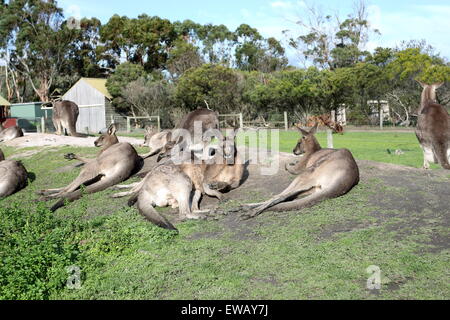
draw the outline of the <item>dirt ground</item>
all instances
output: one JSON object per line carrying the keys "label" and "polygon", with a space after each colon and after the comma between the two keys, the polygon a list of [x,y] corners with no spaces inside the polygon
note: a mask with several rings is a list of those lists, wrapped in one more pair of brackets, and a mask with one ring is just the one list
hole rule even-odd
{"label": "dirt ground", "polygon": [[[46,146],[53,147],[63,146],[67,145],[71,146],[90,147],[94,146],[94,142],[98,137],[87,137],[83,138],[67,136],[60,136],[53,134],[27,133],[22,137],[12,140],[3,143],[7,146],[19,148],[36,147]],[[128,142],[133,145],[138,145],[143,143],[143,139],[139,139],[130,137],[120,137],[120,142]]]}

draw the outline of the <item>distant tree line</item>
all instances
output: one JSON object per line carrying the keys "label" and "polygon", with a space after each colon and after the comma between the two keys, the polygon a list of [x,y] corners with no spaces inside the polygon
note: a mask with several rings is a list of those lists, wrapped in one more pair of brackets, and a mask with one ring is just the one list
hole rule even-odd
{"label": "distant tree line", "polygon": [[[380,33],[370,27],[365,2],[357,2],[353,11],[345,20],[325,14],[313,7],[306,8],[299,17],[298,28],[285,31],[286,45],[296,51],[304,68],[289,66],[284,43],[274,38],[264,38],[255,28],[243,23],[234,32],[223,25],[199,24],[189,20],[172,22],[159,17],[143,14],[134,19],[114,14],[105,25],[95,18],[82,20],[77,24],[66,18],[55,0],[0,0],[0,56],[7,64],[0,66],[0,93],[12,102],[38,100],[48,102],[54,93],[64,93],[81,77],[93,77],[108,78],[107,87],[114,98],[113,103],[118,112],[135,115],[161,115],[170,122],[175,121],[183,112],[207,105],[221,113],[244,112],[246,118],[253,119],[261,117],[267,120],[272,115],[287,111],[301,121],[309,115],[328,112],[344,104],[349,107],[351,121],[366,121],[370,115],[369,100],[388,100],[396,123],[409,124],[418,105],[420,90],[414,80],[419,79],[425,82],[449,81],[450,77],[450,64],[423,41],[404,42],[397,48],[377,48],[371,53],[365,49],[370,37]],[[441,103],[449,105],[450,97],[446,85],[440,95]]]}

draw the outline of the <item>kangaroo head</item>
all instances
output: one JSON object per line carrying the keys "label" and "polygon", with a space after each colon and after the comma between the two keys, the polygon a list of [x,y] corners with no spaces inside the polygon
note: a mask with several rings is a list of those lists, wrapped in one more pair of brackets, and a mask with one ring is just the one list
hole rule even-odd
{"label": "kangaroo head", "polygon": [[183,138],[181,137],[180,137],[175,141],[176,140],[172,140],[172,134],[170,131],[167,135],[167,140],[168,142],[164,145],[159,154],[157,160],[157,162],[160,162],[162,159],[167,158],[171,156],[172,149],[179,143],[181,142]]}
{"label": "kangaroo head", "polygon": [[422,94],[422,99],[421,97],[422,103],[429,101],[427,100],[430,100],[436,102],[436,90],[441,87],[444,83],[445,82],[436,83],[429,85],[417,80],[417,82],[421,85],[423,89]]}
{"label": "kangaroo head", "polygon": [[237,135],[239,129],[235,128],[233,132],[225,137],[223,137],[223,139],[219,145],[219,151],[225,159],[230,159],[235,157],[236,151],[236,146],[235,139]]}
{"label": "kangaroo head", "polygon": [[103,149],[105,149],[119,142],[116,135],[115,134],[117,129],[116,128],[115,124],[111,124],[106,133],[102,134],[94,143],[95,147],[100,147]]}
{"label": "kangaroo head", "polygon": [[297,129],[301,132],[302,136],[298,141],[296,146],[293,151],[294,154],[297,155],[307,154],[311,154],[321,149],[320,145],[315,136],[314,136],[317,131],[318,126],[317,122],[315,125],[309,132],[300,128],[301,127],[297,127]]}
{"label": "kangaroo head", "polygon": [[157,132],[156,128],[153,126],[146,126],[145,130],[144,143],[145,146],[149,144],[150,140]]}

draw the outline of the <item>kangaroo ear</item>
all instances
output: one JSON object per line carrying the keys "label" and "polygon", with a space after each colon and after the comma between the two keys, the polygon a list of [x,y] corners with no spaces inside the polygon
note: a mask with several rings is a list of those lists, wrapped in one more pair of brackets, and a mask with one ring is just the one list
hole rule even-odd
{"label": "kangaroo ear", "polygon": [[315,125],[310,131],[309,134],[315,134],[317,131],[319,123],[317,121]]}
{"label": "kangaroo ear", "polygon": [[421,85],[422,88],[424,88],[428,85],[424,83],[417,79],[416,78],[416,82],[420,84],[418,85]]}
{"label": "kangaroo ear", "polygon": [[441,87],[444,83],[445,82],[441,82],[439,83],[435,83],[432,85],[435,90],[436,90]]}
{"label": "kangaroo ear", "polygon": [[303,135],[305,136],[309,134],[309,132],[306,132],[308,131],[302,129],[299,125],[295,125],[296,129]]}
{"label": "kangaroo ear", "polygon": [[171,141],[172,139],[172,132],[168,132],[166,136],[167,137],[167,141]]}
{"label": "kangaroo ear", "polygon": [[108,135],[114,135],[116,133],[117,129],[115,124],[111,124],[109,128],[108,129]]}

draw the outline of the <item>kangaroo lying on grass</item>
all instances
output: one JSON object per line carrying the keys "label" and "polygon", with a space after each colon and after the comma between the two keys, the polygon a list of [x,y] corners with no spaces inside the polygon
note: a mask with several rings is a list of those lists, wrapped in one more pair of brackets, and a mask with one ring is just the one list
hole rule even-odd
{"label": "kangaroo lying on grass", "polygon": [[[200,199],[203,193],[222,199],[222,194],[218,192],[238,188],[244,172],[244,165],[238,155],[234,139],[236,132],[224,139],[213,158],[209,159],[207,164],[204,160],[199,164],[192,163],[191,153],[183,153],[182,158],[183,163],[179,165],[173,163],[171,159],[165,160],[162,164],[158,165],[147,174],[143,181],[126,186],[116,186],[120,189],[133,187],[131,191],[114,194],[113,197],[121,197],[133,195],[128,204],[133,205],[136,201],[139,210],[148,220],[161,227],[173,230],[177,230],[170,222],[155,210],[155,206],[163,207],[170,206],[174,208],[179,207],[180,219],[198,219],[202,217],[198,212]],[[172,142],[165,146],[161,157],[167,158],[176,143]],[[193,213],[190,204],[190,197],[194,184],[195,192],[192,202]]]}
{"label": "kangaroo lying on grass", "polygon": [[12,140],[16,138],[24,136],[22,129],[17,126],[10,127],[6,129],[0,124],[0,142],[2,142]]}
{"label": "kangaroo lying on grass", "polygon": [[95,145],[102,148],[95,160],[90,159],[82,169],[78,177],[70,184],[64,188],[43,190],[37,193],[43,196],[40,200],[60,199],[50,210],[55,211],[64,205],[65,201],[73,201],[80,198],[82,195],[81,185],[86,186],[84,193],[95,193],[106,189],[127,179],[141,168],[143,163],[142,159],[138,156],[134,148],[128,143],[119,143],[115,134],[116,128],[114,124],[109,127],[107,134],[103,134],[95,141]]}
{"label": "kangaroo lying on grass", "polygon": [[429,162],[433,162],[440,165],[445,169],[450,169],[449,159],[450,155],[450,117],[446,109],[441,105],[436,103],[436,90],[444,83],[438,83],[431,85],[429,85],[419,82],[423,88],[421,99],[421,103],[418,112],[417,126],[415,132],[424,153],[424,160],[423,169],[429,169]]}
{"label": "kangaroo lying on grass", "polygon": [[[308,132],[298,127],[303,136],[298,142],[293,151],[295,155],[299,155],[303,154],[303,158],[295,164],[292,164],[286,167],[289,172],[298,176],[282,193],[263,203],[257,204],[250,204],[249,207],[255,208],[252,212],[244,214],[244,218],[251,218],[256,216],[269,209],[272,211],[281,211],[300,210],[304,208],[312,206],[324,200],[341,196],[350,191],[353,187],[359,183],[359,169],[350,151],[346,149],[322,149],[314,134],[316,133],[318,124]],[[303,198],[295,199],[300,195],[304,196]]]}
{"label": "kangaroo lying on grass", "polygon": [[21,162],[10,160],[6,160],[2,151],[0,149],[0,199],[7,197],[26,187],[28,179],[28,173],[24,166],[23,166]]}
{"label": "kangaroo lying on grass", "polygon": [[164,130],[160,132],[153,126],[148,126],[144,129],[146,130],[145,134],[144,143],[142,146],[147,146],[150,148],[150,152],[146,154],[140,156],[144,159],[151,157],[159,153],[163,148],[171,139],[171,130]]}
{"label": "kangaroo lying on grass", "polygon": [[[237,151],[235,140],[238,131],[236,128],[232,134],[226,137],[220,137],[219,145],[215,152],[214,156],[207,160],[194,158],[195,156],[191,157],[188,162],[182,162],[179,166],[184,173],[189,176],[193,183],[195,191],[192,203],[192,207],[194,211],[199,211],[199,203],[203,194],[205,194],[222,200],[222,193],[219,191],[225,192],[238,187],[243,177],[245,166]],[[158,161],[171,156],[173,148],[178,144],[171,140],[163,149],[158,158]]]}

